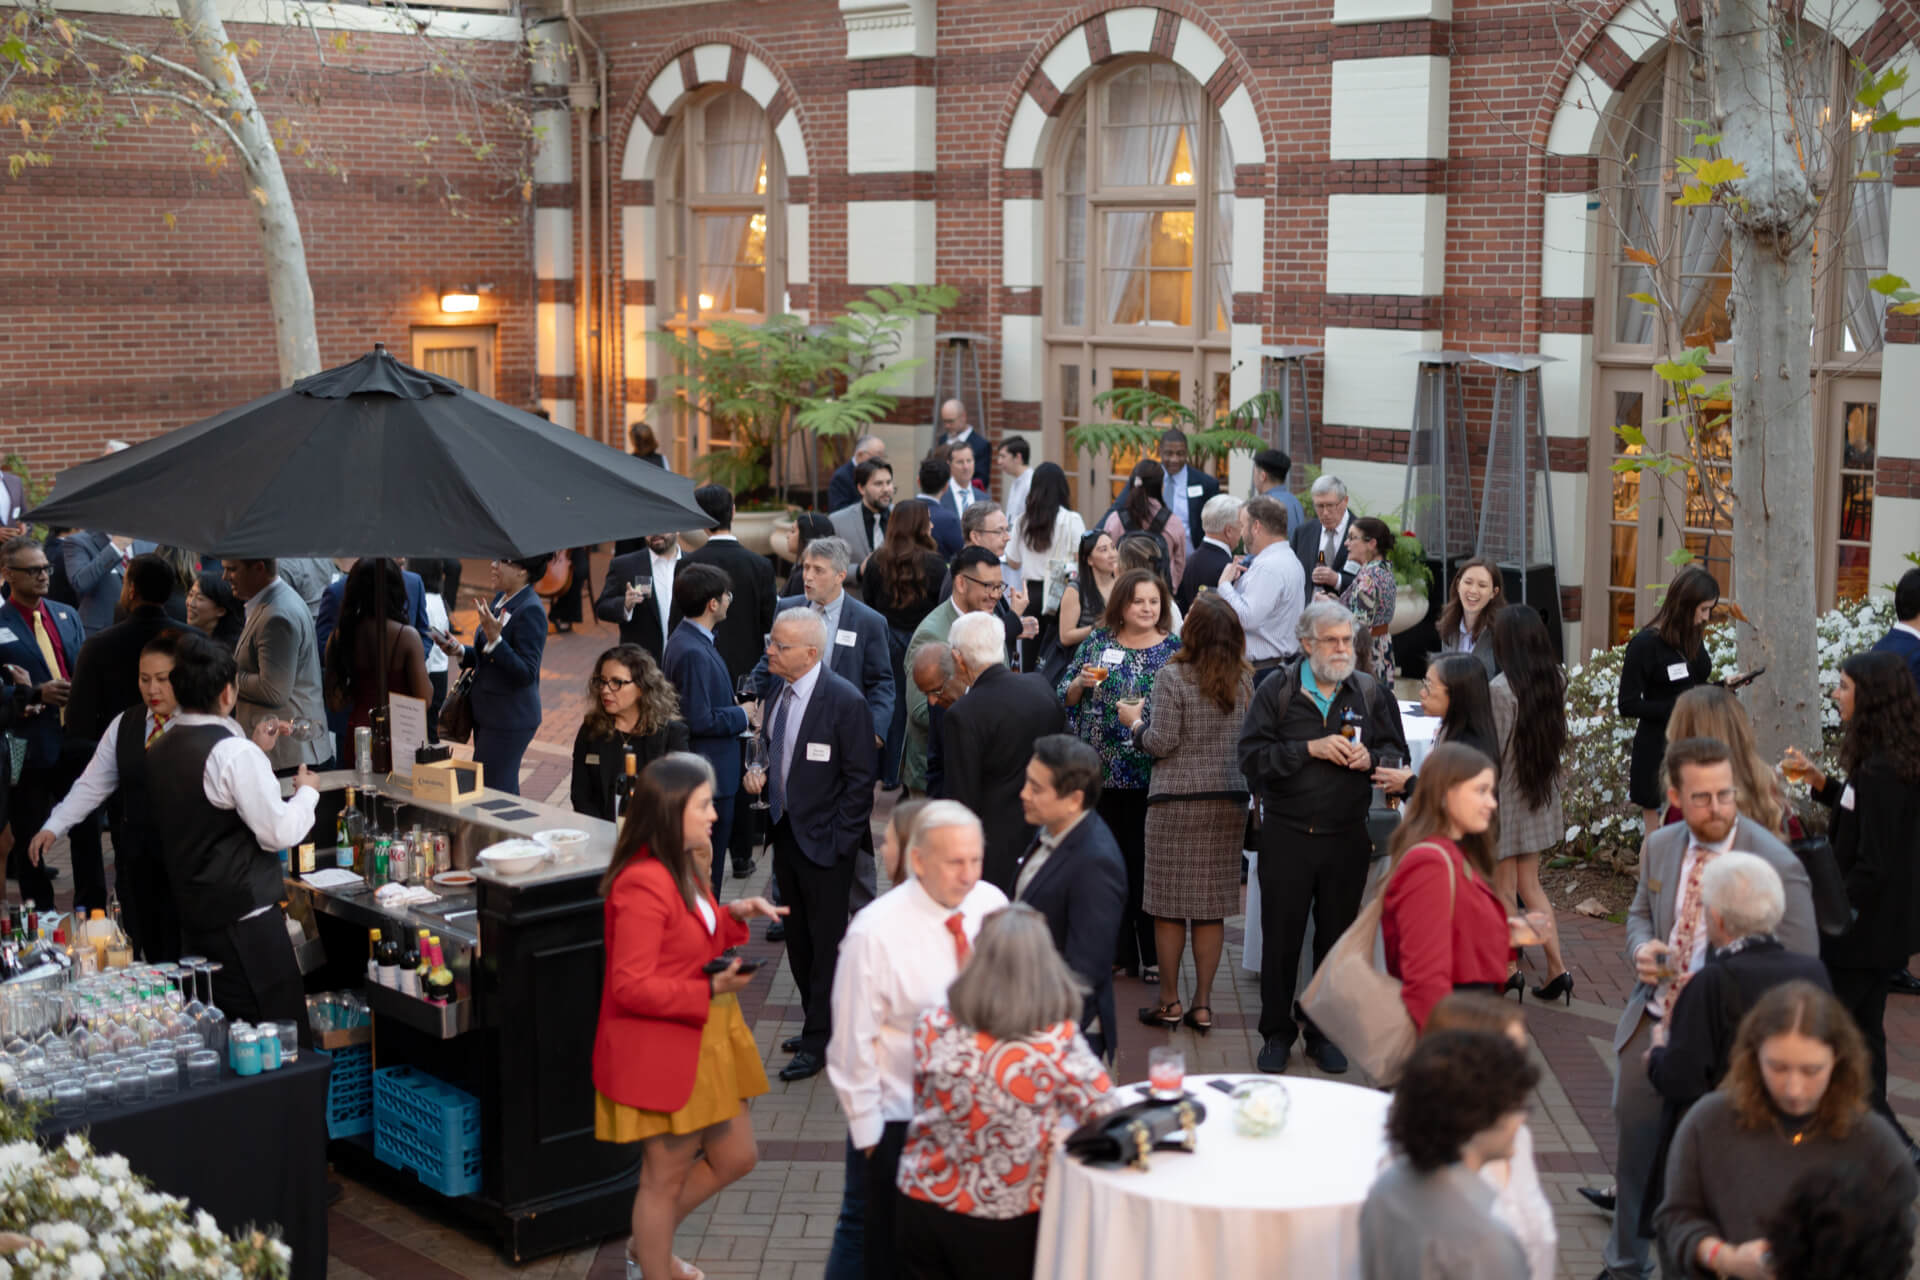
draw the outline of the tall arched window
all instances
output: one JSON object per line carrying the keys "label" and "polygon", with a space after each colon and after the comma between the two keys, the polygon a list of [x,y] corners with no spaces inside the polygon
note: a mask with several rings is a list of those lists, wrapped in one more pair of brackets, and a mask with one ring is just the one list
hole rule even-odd
{"label": "tall arched window", "polygon": [[[1661,422],[1672,410],[1653,365],[1688,347],[1712,346],[1709,370],[1727,373],[1740,328],[1737,301],[1731,298],[1731,246],[1723,213],[1716,207],[1676,207],[1685,175],[1677,159],[1712,154],[1706,88],[1691,50],[1675,46],[1642,65],[1611,128],[1601,170],[1607,251],[1597,292],[1595,435],[1587,582],[1605,584],[1605,609],[1589,609],[1593,642],[1620,643],[1650,617],[1658,602],[1646,586],[1671,576],[1666,557],[1683,548],[1732,590],[1732,512],[1713,495],[1731,473],[1731,423],[1722,422],[1698,447],[1719,486],[1692,474],[1674,478],[1610,469],[1619,457],[1640,453],[1613,429],[1620,424],[1640,429],[1650,451],[1686,452],[1679,424]],[[1804,28],[1793,63],[1793,116],[1802,121],[1806,168],[1824,199],[1815,234],[1812,351],[1815,448],[1816,592],[1823,604],[1866,594],[1885,300],[1866,283],[1886,270],[1891,196],[1891,134],[1872,134],[1865,116],[1849,114],[1840,130],[1830,126],[1836,112],[1851,113],[1857,76],[1844,48],[1813,28]],[[1678,332],[1670,332],[1654,311],[1633,299],[1653,293],[1673,300]]]}
{"label": "tall arched window", "polygon": [[[1095,73],[1054,139],[1047,177],[1051,271],[1046,297],[1047,421],[1069,429],[1092,416],[1091,396],[1112,387],[1141,386],[1224,411],[1227,399],[1234,166],[1226,131],[1200,83],[1170,61],[1142,58],[1114,62]],[[1081,505],[1102,507],[1133,459],[1080,457],[1070,469],[1080,490]]]}
{"label": "tall arched window", "polygon": [[[754,99],[738,89],[722,86],[695,95],[681,111],[670,129],[656,187],[657,303],[661,326],[679,332],[698,332],[716,317],[755,323],[787,310],[785,271],[785,177],[778,146],[766,114]],[[674,414],[672,457],[682,470],[699,454],[731,442],[709,432],[688,414]]]}

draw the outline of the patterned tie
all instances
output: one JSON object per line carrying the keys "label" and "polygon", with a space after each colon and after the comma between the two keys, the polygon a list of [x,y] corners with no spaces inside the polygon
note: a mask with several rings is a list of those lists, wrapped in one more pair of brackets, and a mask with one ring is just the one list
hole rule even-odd
{"label": "patterned tie", "polygon": [[786,807],[786,778],[787,766],[785,740],[785,729],[789,708],[794,697],[790,684],[782,694],[768,728],[769,741],[770,819],[774,824],[782,820]]}
{"label": "patterned tie", "polygon": [[1701,886],[1704,870],[1717,855],[1713,850],[1695,844],[1696,855],[1692,867],[1683,884],[1677,911],[1671,963],[1676,972],[1666,1004],[1667,1013],[1671,1014],[1682,991],[1692,975],[1690,971],[1691,959],[1696,937],[1704,925]]}
{"label": "patterned tie", "polygon": [[145,738],[144,746],[150,748],[153,744],[163,733],[169,718],[155,714],[153,718],[153,726]]}
{"label": "patterned tie", "polygon": [[944,923],[947,931],[952,935],[957,966],[964,968],[970,956],[970,946],[964,930],[964,918],[961,912],[955,911],[946,918]]}

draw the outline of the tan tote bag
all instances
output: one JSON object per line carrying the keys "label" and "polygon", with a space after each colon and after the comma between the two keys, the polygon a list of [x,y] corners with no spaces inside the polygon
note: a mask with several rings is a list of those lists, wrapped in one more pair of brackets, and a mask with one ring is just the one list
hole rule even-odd
{"label": "tan tote bag", "polygon": [[[1401,997],[1402,981],[1374,966],[1374,943],[1380,929],[1389,875],[1328,952],[1300,1000],[1301,1008],[1317,1028],[1377,1087],[1393,1087],[1418,1035]],[[1453,861],[1439,845],[1423,842],[1402,855],[1400,866],[1421,849],[1431,849],[1440,855],[1448,870],[1450,920],[1453,912],[1457,878]]]}

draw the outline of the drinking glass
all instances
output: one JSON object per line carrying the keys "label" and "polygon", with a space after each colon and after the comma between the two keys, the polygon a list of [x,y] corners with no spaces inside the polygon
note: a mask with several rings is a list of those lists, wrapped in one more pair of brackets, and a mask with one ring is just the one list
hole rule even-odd
{"label": "drinking glass", "polygon": [[[1403,758],[1397,749],[1384,748],[1376,753],[1376,768],[1397,769],[1403,767]],[[1383,792],[1386,807],[1391,810],[1398,810],[1401,802],[1400,794]]]}
{"label": "drinking glass", "polygon": [[1149,1082],[1152,1095],[1157,1099],[1176,1100],[1182,1095],[1184,1076],[1184,1053],[1178,1047],[1162,1045],[1151,1048],[1149,1054]]}
{"label": "drinking glass", "polygon": [[144,1063],[130,1061],[120,1064],[115,1075],[115,1097],[120,1106],[144,1102],[147,1098],[147,1069]]}
{"label": "drinking glass", "polygon": [[210,1049],[196,1049],[189,1054],[187,1066],[187,1083],[189,1087],[202,1087],[216,1084],[220,1077],[220,1054]]}
{"label": "drinking glass", "polygon": [[83,1079],[64,1078],[52,1087],[53,1114],[59,1118],[74,1118],[84,1115],[87,1108],[86,1091]]}
{"label": "drinking glass", "polygon": [[299,1060],[298,1025],[296,1021],[282,1020],[271,1024],[277,1033],[280,1047],[280,1061],[282,1065],[291,1065]]}
{"label": "drinking glass", "polygon": [[299,741],[318,741],[329,733],[328,727],[324,721],[318,721],[305,717],[296,717],[286,722],[287,726],[283,735]]}
{"label": "drinking glass", "polygon": [[205,956],[183,956],[179,962],[179,971],[186,977],[188,985],[186,997],[185,1012],[197,1022],[202,1018],[207,1007],[200,999],[196,988],[195,979],[201,970],[208,962]]}
{"label": "drinking glass", "polygon": [[87,1109],[91,1111],[101,1111],[110,1109],[114,1105],[115,1093],[115,1076],[105,1072],[95,1072],[85,1076],[84,1083]]}
{"label": "drinking glass", "polygon": [[[767,777],[769,764],[767,743],[764,737],[756,735],[750,739],[747,749],[746,770],[750,777],[756,775],[763,784]],[[764,785],[749,807],[758,810],[768,810],[770,806]]]}
{"label": "drinking glass", "polygon": [[651,598],[652,590],[651,578],[631,578],[628,583],[629,587],[640,595],[643,603]]}
{"label": "drinking glass", "polygon": [[[736,702],[744,703],[755,700],[752,675],[749,673],[738,678],[736,682]],[[738,736],[744,739],[751,738],[757,734],[750,724]]]}
{"label": "drinking glass", "polygon": [[180,1077],[179,1068],[170,1055],[147,1063],[146,1068],[146,1082],[149,1093],[154,1096],[166,1096],[178,1093],[180,1086]]}

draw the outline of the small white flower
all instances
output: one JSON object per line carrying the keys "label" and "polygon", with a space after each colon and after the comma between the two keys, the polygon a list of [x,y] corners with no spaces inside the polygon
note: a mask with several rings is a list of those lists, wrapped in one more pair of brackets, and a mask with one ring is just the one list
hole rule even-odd
{"label": "small white flower", "polygon": [[102,1280],[106,1273],[105,1263],[94,1251],[83,1251],[68,1260],[68,1274],[71,1280]]}
{"label": "small white flower", "polygon": [[177,1270],[185,1270],[191,1267],[195,1259],[194,1251],[184,1240],[176,1239],[168,1247],[166,1256],[169,1266]]}

